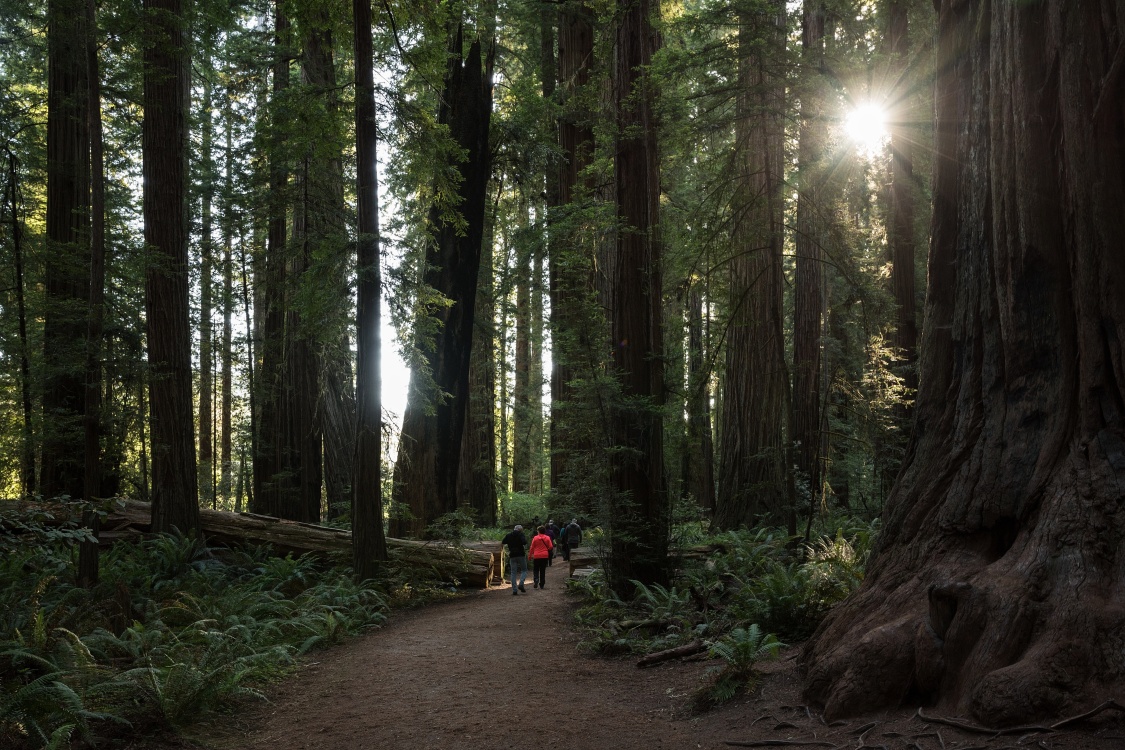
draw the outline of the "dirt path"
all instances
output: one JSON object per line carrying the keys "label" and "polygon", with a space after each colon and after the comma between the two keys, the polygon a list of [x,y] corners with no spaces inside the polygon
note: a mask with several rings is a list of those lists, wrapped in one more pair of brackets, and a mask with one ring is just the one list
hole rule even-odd
{"label": "dirt path", "polygon": [[496,586],[454,601],[396,615],[387,626],[353,642],[321,654],[298,675],[279,686],[270,703],[209,729],[204,745],[221,750],[417,750],[524,748],[563,748],[567,750],[729,748],[725,741],[814,739],[841,748],[874,747],[954,750],[967,747],[1125,748],[1120,724],[1105,724],[1095,734],[1040,736],[1024,739],[963,734],[955,729],[924,724],[907,712],[827,726],[800,704],[792,658],[773,663],[760,693],[698,718],[683,718],[685,697],[698,683],[705,666],[698,663],[664,665],[641,671],[632,661],[590,657],[575,650],[576,637],[569,625],[573,601],[563,593],[564,566],[549,567],[545,590],[532,589],[529,575],[526,594],[512,596],[509,586]]}

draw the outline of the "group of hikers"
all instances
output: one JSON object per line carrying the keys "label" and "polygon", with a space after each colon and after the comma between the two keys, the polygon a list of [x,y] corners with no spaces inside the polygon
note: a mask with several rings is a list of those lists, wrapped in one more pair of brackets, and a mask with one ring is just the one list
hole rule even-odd
{"label": "group of hikers", "polygon": [[571,552],[582,543],[582,530],[575,518],[562,529],[551,519],[545,525],[540,525],[537,517],[533,523],[536,532],[529,545],[522,525],[518,524],[501,541],[508,549],[512,594],[526,593],[525,584],[527,573],[527,557],[531,556],[533,567],[533,588],[545,588],[547,566],[552,566],[556,547],[561,547],[563,561],[569,561]]}

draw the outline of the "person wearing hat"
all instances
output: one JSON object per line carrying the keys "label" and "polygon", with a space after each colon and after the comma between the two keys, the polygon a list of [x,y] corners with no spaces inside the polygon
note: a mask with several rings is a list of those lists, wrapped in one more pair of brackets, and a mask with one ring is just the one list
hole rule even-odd
{"label": "person wearing hat", "polygon": [[[526,554],[527,540],[524,534],[522,525],[517,524],[502,540],[502,545],[507,545],[509,552],[509,565],[511,574],[512,594],[517,595],[521,592],[525,592],[524,584],[527,572],[527,563]],[[519,578],[517,586],[517,573],[519,573]]]}

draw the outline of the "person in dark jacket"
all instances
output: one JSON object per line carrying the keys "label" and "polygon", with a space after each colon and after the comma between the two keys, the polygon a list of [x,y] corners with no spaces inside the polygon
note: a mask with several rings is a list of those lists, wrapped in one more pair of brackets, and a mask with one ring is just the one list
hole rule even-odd
{"label": "person in dark jacket", "polygon": [[569,561],[571,552],[581,544],[582,538],[582,531],[575,518],[562,531],[565,542],[563,550],[563,559]]}
{"label": "person in dark jacket", "polygon": [[[527,539],[522,530],[522,526],[517,524],[502,540],[502,544],[507,546],[509,551],[509,565],[511,574],[512,594],[517,595],[521,592],[525,592],[524,584],[527,573],[527,562],[526,555]],[[520,576],[517,584],[517,572]]]}
{"label": "person in dark jacket", "polygon": [[555,555],[555,547],[561,544],[560,535],[560,530],[553,520],[549,520],[547,525],[545,528],[545,532],[551,539],[554,546],[551,547],[548,559],[548,566],[553,565],[553,559]]}

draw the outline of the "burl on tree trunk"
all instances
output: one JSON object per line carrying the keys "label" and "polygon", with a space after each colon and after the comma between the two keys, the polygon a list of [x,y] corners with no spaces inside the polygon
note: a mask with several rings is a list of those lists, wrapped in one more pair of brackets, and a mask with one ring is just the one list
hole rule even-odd
{"label": "burl on tree trunk", "polygon": [[1059,715],[1123,694],[1125,671],[1122,624],[1125,620],[1125,366],[1125,256],[1123,252],[1125,95],[1120,74],[1125,58],[1120,5],[1110,2],[945,0],[940,4],[932,245],[916,429],[905,467],[887,504],[885,533],[861,591],[833,613],[805,647],[806,695],[831,718],[911,702],[937,705],[995,726]]}

